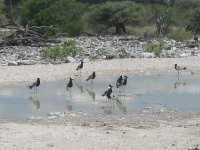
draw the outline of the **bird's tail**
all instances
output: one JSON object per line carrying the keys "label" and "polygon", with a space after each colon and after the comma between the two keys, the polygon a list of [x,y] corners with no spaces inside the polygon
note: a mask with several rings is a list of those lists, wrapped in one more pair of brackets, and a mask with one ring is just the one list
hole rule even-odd
{"label": "bird's tail", "polygon": [[85,80],[88,81],[90,79],[88,78]]}
{"label": "bird's tail", "polygon": [[106,96],[106,93],[103,93],[102,96]]}
{"label": "bird's tail", "polygon": [[184,67],[183,70],[186,70],[186,67]]}
{"label": "bird's tail", "polygon": [[32,86],[27,86],[31,89],[34,87]]}

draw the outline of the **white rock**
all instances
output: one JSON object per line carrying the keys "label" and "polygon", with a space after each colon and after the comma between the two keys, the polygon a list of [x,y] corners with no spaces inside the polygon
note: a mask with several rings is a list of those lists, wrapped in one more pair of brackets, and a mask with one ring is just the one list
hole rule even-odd
{"label": "white rock", "polygon": [[154,58],[155,56],[155,54],[153,53],[148,52],[144,52],[140,54],[142,55],[141,56],[144,58]]}

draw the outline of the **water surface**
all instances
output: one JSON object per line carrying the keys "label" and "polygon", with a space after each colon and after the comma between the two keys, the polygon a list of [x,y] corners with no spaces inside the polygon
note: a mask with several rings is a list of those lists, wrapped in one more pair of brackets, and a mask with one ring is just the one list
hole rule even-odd
{"label": "water surface", "polygon": [[4,86],[0,87],[0,118],[13,119],[23,119],[32,116],[44,116],[51,112],[61,111],[84,112],[93,115],[101,115],[112,114],[116,115],[130,113],[136,110],[142,110],[146,107],[155,107],[159,106],[168,108],[169,109],[177,109],[191,111],[200,112],[200,75],[180,75],[179,77],[176,75],[154,75],[150,76],[133,76],[128,78],[128,84],[124,87],[120,89],[113,88],[113,93],[116,100],[112,100],[111,102],[107,102],[105,97],[100,96],[107,88],[109,83],[115,84],[117,77],[100,78],[97,77],[94,81],[92,86],[90,81],[85,81],[85,79],[75,79],[73,88],[69,91],[66,91],[66,85],[69,80],[63,80],[46,83],[42,83],[36,92],[33,90],[28,89],[27,85],[25,86]]}

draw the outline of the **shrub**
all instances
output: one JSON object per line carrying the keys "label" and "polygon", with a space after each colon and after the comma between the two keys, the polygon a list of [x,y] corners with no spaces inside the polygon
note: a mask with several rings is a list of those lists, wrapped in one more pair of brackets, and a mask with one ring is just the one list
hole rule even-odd
{"label": "shrub", "polygon": [[69,41],[62,45],[63,44],[56,44],[55,47],[47,47],[43,49],[42,56],[45,58],[53,59],[55,61],[59,58],[63,58],[67,56],[71,56],[73,57],[82,52],[82,48],[77,47],[76,45],[76,41],[72,40]]}
{"label": "shrub", "polygon": [[192,33],[188,31],[185,31],[181,29],[178,29],[170,31],[168,35],[167,34],[168,37],[177,41],[181,41],[181,42],[192,38]]}
{"label": "shrub", "polygon": [[147,46],[146,51],[149,52],[153,53],[157,56],[161,55],[160,54],[163,50],[164,46],[164,42],[162,41],[158,42],[160,43],[151,43]]}
{"label": "shrub", "polygon": [[23,3],[23,19],[22,21],[23,25],[29,24],[27,25],[32,26],[52,26],[53,28],[42,28],[38,32],[44,33],[48,35],[55,35],[57,31],[52,29],[57,29],[59,32],[66,33],[73,36],[74,35],[79,35],[82,31],[84,27],[83,28],[83,23],[82,16],[85,9],[85,5],[81,3],[76,2],[76,0],[25,0]]}

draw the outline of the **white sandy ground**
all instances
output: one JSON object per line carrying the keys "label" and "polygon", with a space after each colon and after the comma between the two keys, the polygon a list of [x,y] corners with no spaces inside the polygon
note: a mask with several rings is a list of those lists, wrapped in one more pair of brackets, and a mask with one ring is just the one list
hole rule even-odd
{"label": "white sandy ground", "polygon": [[[68,115],[62,117],[51,119],[47,118],[39,120],[31,120],[22,123],[16,122],[7,122],[0,117],[0,150],[26,150],[30,149],[39,150],[96,150],[111,150],[115,149],[124,150],[186,150],[196,144],[200,144],[200,114],[198,113],[167,111],[168,110],[162,111],[147,110],[149,111],[133,113],[127,117],[116,116],[112,116],[100,118],[95,118],[86,116]],[[196,57],[189,57],[191,58],[169,59],[165,58],[161,59],[127,59],[87,62],[84,65],[82,72],[83,77],[88,76],[94,69],[98,76],[126,74],[129,75],[144,75],[166,73],[175,73],[174,66],[175,63],[187,66],[187,73],[200,73],[200,58]],[[6,66],[0,66],[0,72],[1,76],[0,81],[0,85],[21,84],[28,84],[36,79],[36,77],[40,77],[42,82],[46,81],[69,78],[69,76],[76,77],[77,71],[75,70],[78,64],[78,63],[69,64],[53,65],[16,66],[18,67]]]}

